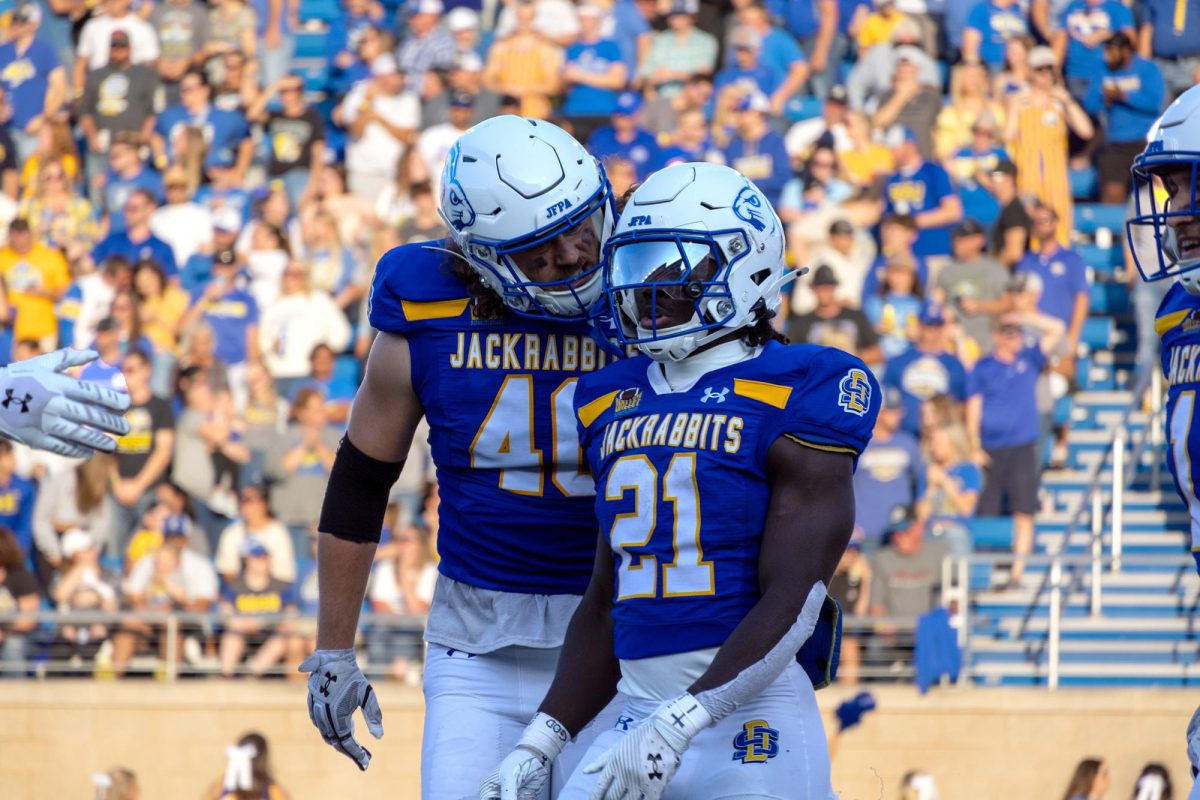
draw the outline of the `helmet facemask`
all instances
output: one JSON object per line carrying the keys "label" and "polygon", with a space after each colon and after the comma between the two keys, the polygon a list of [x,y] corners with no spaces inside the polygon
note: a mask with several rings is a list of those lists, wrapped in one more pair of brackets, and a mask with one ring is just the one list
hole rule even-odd
{"label": "helmet facemask", "polygon": [[1127,237],[1135,263],[1144,280],[1153,281],[1178,276],[1200,267],[1200,188],[1197,184],[1200,173],[1200,153],[1160,152],[1138,156],[1132,169],[1135,204],[1133,216],[1126,223]]}

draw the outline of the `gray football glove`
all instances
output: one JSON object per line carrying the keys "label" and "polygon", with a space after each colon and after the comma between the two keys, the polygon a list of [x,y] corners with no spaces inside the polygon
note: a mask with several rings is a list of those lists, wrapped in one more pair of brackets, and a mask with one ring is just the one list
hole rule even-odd
{"label": "gray football glove", "polygon": [[321,734],[325,742],[354,761],[363,772],[368,768],[372,754],[356,740],[354,733],[353,713],[361,706],[368,731],[378,740],[383,737],[382,712],[372,687],[358,666],[353,648],[339,650],[318,650],[307,658],[299,667],[300,672],[310,673],[308,684],[308,705],[310,718]]}
{"label": "gray football glove", "polygon": [[98,383],[78,380],[62,373],[68,368],[85,365],[99,356],[95,351],[65,348],[41,356],[10,364],[0,370],[0,435],[32,447],[71,457],[85,458],[94,451],[113,452],[117,443],[108,433],[123,435],[129,432],[129,424],[121,415],[130,405],[129,395]]}

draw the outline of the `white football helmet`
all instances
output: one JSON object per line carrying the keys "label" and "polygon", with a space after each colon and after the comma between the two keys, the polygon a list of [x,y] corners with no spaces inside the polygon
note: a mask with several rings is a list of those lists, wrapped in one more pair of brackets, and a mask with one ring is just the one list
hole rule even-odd
{"label": "white football helmet", "polygon": [[780,287],[790,276],[784,265],[784,231],[777,214],[760,190],[738,172],[726,166],[706,163],[683,163],[656,172],[634,192],[624,208],[618,226],[605,247],[604,289],[610,304],[620,342],[634,345],[656,361],[680,361],[706,344],[771,316],[781,307]]}
{"label": "white football helmet", "polygon": [[586,318],[601,291],[599,259],[568,279],[546,282],[532,281],[518,266],[511,255],[545,245],[555,237],[582,224],[592,225],[600,247],[610,234],[616,215],[609,183],[601,165],[566,131],[545,121],[506,115],[486,120],[463,133],[449,152],[441,183],[441,214],[455,243],[488,287],[496,292],[511,310],[530,317]]}
{"label": "white football helmet", "polygon": [[1126,223],[1127,237],[1135,263],[1144,280],[1151,281],[1178,276],[1189,292],[1200,295],[1200,274],[1193,273],[1200,265],[1200,188],[1198,180],[1200,165],[1200,86],[1195,86],[1182,94],[1166,109],[1150,130],[1145,151],[1136,158],[1132,167],[1134,202],[1134,214]]}

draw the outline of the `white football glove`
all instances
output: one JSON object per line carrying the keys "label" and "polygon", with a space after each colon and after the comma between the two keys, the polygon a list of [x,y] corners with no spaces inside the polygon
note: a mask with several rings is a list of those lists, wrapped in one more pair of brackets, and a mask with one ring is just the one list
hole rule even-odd
{"label": "white football glove", "polygon": [[368,730],[377,740],[383,737],[382,712],[374,690],[358,666],[353,648],[338,650],[318,650],[307,658],[299,667],[300,672],[310,673],[308,684],[308,705],[310,718],[321,734],[325,742],[354,761],[363,772],[368,768],[372,754],[356,740],[354,733],[353,713],[361,707]]}
{"label": "white football glove", "polygon": [[99,356],[95,351],[65,348],[41,356],[10,364],[0,370],[0,435],[32,447],[71,457],[83,458],[95,451],[114,452],[117,442],[106,433],[123,435],[129,432],[129,424],[121,415],[131,404],[127,394],[94,382],[82,381],[61,373],[68,368],[85,365]]}
{"label": "white football glove", "polygon": [[1189,761],[1193,769],[1200,769],[1200,707],[1197,707],[1191,718],[1187,727],[1186,738],[1187,736],[1187,750]]}
{"label": "white football glove", "polygon": [[515,748],[483,782],[479,792],[479,800],[538,800],[540,792],[551,778],[551,764],[570,740],[570,736],[565,727],[550,715],[539,712],[526,728]]}
{"label": "white football glove", "polygon": [[679,768],[682,756],[693,737],[712,722],[712,717],[691,694],[685,693],[661,707],[597,760],[584,767],[585,774],[601,773],[598,781],[588,800],[660,800],[667,785]]}

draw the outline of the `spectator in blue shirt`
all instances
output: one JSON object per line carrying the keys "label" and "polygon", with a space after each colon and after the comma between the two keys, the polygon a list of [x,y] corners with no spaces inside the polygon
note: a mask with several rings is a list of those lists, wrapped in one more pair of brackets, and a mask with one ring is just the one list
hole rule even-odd
{"label": "spectator in blue shirt", "polygon": [[1132,11],[1119,0],[1074,0],[1062,14],[1060,28],[1053,36],[1052,45],[1058,64],[1064,65],[1063,72],[1070,93],[1090,115],[1098,115],[1102,108],[1102,98],[1099,91],[1099,81],[1106,71],[1102,45],[1115,33],[1121,30],[1132,38],[1135,34]]}
{"label": "spectator in blue shirt", "polygon": [[1097,170],[1100,181],[1100,201],[1109,204],[1125,204],[1129,194],[1129,169],[1134,159],[1144,148],[1147,133],[1161,112],[1166,92],[1163,76],[1155,63],[1136,54],[1132,38],[1122,31],[1112,35],[1105,44],[1104,51],[1107,70],[1101,82],[1102,97],[1107,110],[1106,143],[1097,154]]}
{"label": "spectator in blue shirt", "polygon": [[138,146],[132,135],[121,132],[114,137],[109,150],[109,170],[102,176],[101,185],[102,214],[107,217],[110,233],[125,233],[125,219],[124,210],[126,203],[133,192],[140,189],[150,192],[158,201],[162,200],[164,193],[162,175],[143,163],[138,153]]}
{"label": "spectator in blue shirt", "polygon": [[[734,28],[730,44],[736,50],[739,34],[745,30],[758,35],[760,43],[757,63],[777,74],[779,81],[777,86],[767,93],[772,102],[773,115],[782,115],[788,100],[800,92],[814,69],[806,59],[804,51],[789,32],[774,25],[771,17],[765,8],[753,3],[740,9],[736,17],[738,25]],[[725,61],[727,67],[733,64],[736,54],[727,50]],[[825,95],[830,87],[822,85],[820,95]],[[804,2],[793,2],[790,6],[801,6]],[[821,78],[815,82],[821,85]]]}
{"label": "spectator in blue shirt", "polygon": [[[963,30],[961,47],[963,60],[967,62],[981,61],[995,72],[1004,66],[1007,41],[1028,34],[1028,26],[1024,12],[1016,0],[983,0],[972,7]],[[950,5],[967,5],[966,0],[956,0]]]}
{"label": "spectator in blue shirt", "polygon": [[618,0],[612,5],[613,27],[612,39],[619,45],[622,58],[631,76],[638,67],[638,48],[643,36],[652,35],[653,31],[642,10],[636,0]]}
{"label": "spectator in blue shirt", "polygon": [[[982,446],[985,456],[984,488],[978,506],[979,516],[1011,515],[1014,519],[1014,550],[1016,557],[1011,574],[1012,583],[1018,583],[1024,569],[1024,559],[1032,550],[1034,527],[1033,516],[1038,509],[1038,490],[1040,467],[1040,426],[1037,405],[1037,382],[1050,354],[1059,346],[1065,328],[1060,321],[1034,311],[1000,314],[994,327],[992,350],[977,362],[968,379],[967,423],[973,440]],[[1026,326],[1036,331],[1038,336],[1030,341],[1025,338]]]}
{"label": "spectator in blue shirt", "polygon": [[79,379],[102,384],[123,391],[127,389],[124,375],[121,370],[121,364],[123,351],[118,321],[112,317],[106,317],[97,323],[95,339],[88,345],[99,353],[99,357],[82,368]]}
{"label": "spectator in blue shirt", "polygon": [[0,81],[6,88],[9,107],[12,113],[7,126],[16,146],[18,161],[23,164],[35,150],[39,131],[47,118],[56,114],[67,94],[66,75],[53,46],[35,37],[42,18],[42,8],[31,0],[17,8],[13,14],[8,41],[0,47]]}
{"label": "spectator in blue shirt", "polygon": [[213,275],[214,265],[218,259],[224,258],[230,266],[236,264],[235,248],[240,234],[244,226],[244,219],[235,209],[226,207],[213,214],[213,235],[210,247],[204,248],[191,256],[183,267],[180,278],[181,288],[193,295],[203,290]]}
{"label": "spectator in blue shirt", "polygon": [[952,184],[948,174],[941,165],[927,161],[921,156],[916,135],[911,128],[894,128],[888,132],[889,143],[892,147],[897,172],[887,180],[884,189],[885,214],[911,215],[919,232],[913,247],[914,254],[928,258],[949,256],[950,251],[950,227],[962,218],[962,203]]}
{"label": "spectator in blue shirt", "polygon": [[915,436],[919,436],[921,431],[921,407],[923,403],[939,396],[948,396],[961,403],[966,400],[966,371],[961,362],[949,349],[945,315],[940,304],[928,301],[919,315],[915,340],[907,350],[889,360],[882,381],[885,386],[895,388],[901,392],[904,402],[904,417],[900,427]]}
{"label": "spectator in blue shirt", "polygon": [[930,533],[945,540],[954,555],[968,555],[971,549],[970,533],[966,526],[970,519],[974,517],[983,483],[981,469],[972,461],[973,452],[963,424],[956,422],[948,422],[929,428],[926,434],[928,444],[929,460],[926,466],[927,485],[925,497],[919,506],[920,514],[928,520]]}
{"label": "spectator in blue shirt", "polygon": [[580,33],[578,39],[566,49],[562,77],[567,92],[561,112],[573,124],[575,137],[583,142],[616,111],[619,92],[627,85],[629,70],[622,58],[619,46],[614,40],[602,37],[600,31],[605,11],[593,4],[587,3],[579,7]]}
{"label": "spectator in blue shirt", "polygon": [[1040,244],[1038,248],[1028,253],[1016,266],[1016,274],[1035,274],[1042,285],[1037,305],[1038,311],[1063,323],[1065,331],[1063,350],[1067,356],[1061,365],[1066,374],[1073,374],[1074,355],[1077,350],[1083,327],[1088,315],[1090,300],[1090,289],[1085,261],[1076,251],[1059,243],[1054,236],[1058,223],[1058,217],[1054,207],[1037,202],[1032,211],[1033,238]]}
{"label": "spectator in blue shirt", "polygon": [[658,166],[660,159],[657,141],[653,134],[640,127],[640,114],[642,107],[642,96],[632,90],[621,93],[617,100],[617,106],[612,117],[612,124],[596,130],[588,140],[587,148],[594,156],[602,161],[615,158],[630,162],[636,167],[638,181],[644,180]]}
{"label": "spectator in blue shirt", "polygon": [[336,359],[333,350],[327,345],[322,343],[315,346],[310,356],[311,375],[295,384],[288,397],[288,402],[294,402],[302,389],[313,389],[320,393],[325,402],[327,421],[330,425],[344,425],[348,419],[351,404],[358,388],[354,381],[344,374],[339,375],[335,369]]}
{"label": "spectator in blue shirt", "polygon": [[384,25],[383,7],[368,0],[341,0],[341,13],[336,14],[330,22],[326,37],[328,52],[333,53],[333,68],[341,73],[350,69],[359,61],[357,51],[359,42],[367,28]]}
{"label": "spectator in blue shirt", "polygon": [[150,226],[150,219],[158,204],[157,198],[148,190],[138,188],[131,193],[124,206],[125,225],[123,231],[111,233],[98,243],[92,253],[93,262],[100,264],[113,256],[121,256],[133,265],[144,259],[154,260],[160,267],[164,275],[177,280],[178,272],[173,249],[170,245],[153,235]]}
{"label": "spectator in blue shirt", "polygon": [[878,415],[871,442],[861,456],[854,478],[856,523],[864,532],[863,550],[869,554],[881,548],[893,507],[911,505],[922,496],[924,488],[924,469],[919,442],[900,427],[904,411],[904,401],[899,391],[892,387],[883,389],[883,403]]}
{"label": "spectator in blue shirt", "polygon": [[27,559],[31,556],[33,548],[32,520],[37,490],[33,482],[17,475],[12,443],[6,439],[0,439],[0,526],[9,529],[15,535],[16,539]]}
{"label": "spectator in blue shirt", "polygon": [[213,352],[216,361],[226,366],[230,390],[236,404],[243,408],[248,392],[246,373],[248,363],[261,360],[258,340],[259,308],[255,299],[248,289],[248,280],[230,251],[223,251],[213,263],[213,276],[206,285],[192,293],[192,305],[184,316],[182,329],[187,330],[200,323],[211,331],[215,344]]}
{"label": "spectator in blue shirt", "polygon": [[168,160],[177,160],[183,152],[186,128],[200,127],[208,147],[204,164],[206,169],[227,168],[235,170],[239,180],[244,176],[253,155],[254,144],[250,137],[250,128],[245,116],[239,112],[222,110],[210,105],[211,90],[202,70],[192,69],[180,81],[181,105],[169,107],[162,112],[156,121],[151,143],[156,165],[163,167]]}
{"label": "spectator in blue shirt", "polygon": [[760,93],[753,93],[739,101],[734,120],[734,133],[724,151],[726,163],[754,182],[773,205],[779,205],[781,191],[793,173],[783,136],[772,128],[767,117],[770,112],[770,102],[766,96]]}
{"label": "spectator in blue shirt", "polygon": [[885,273],[888,260],[897,257],[906,257],[912,260],[916,267],[917,282],[923,287],[929,284],[929,271],[928,264],[924,257],[916,255],[913,248],[918,236],[918,230],[915,222],[910,215],[895,214],[884,217],[880,224],[880,248],[875,261],[864,278],[860,302],[873,295],[877,294]]}
{"label": "spectator in blue shirt", "polygon": [[783,84],[784,75],[773,67],[762,62],[760,56],[762,45],[762,40],[758,33],[748,28],[743,27],[736,30],[732,38],[732,48],[733,56],[714,78],[713,84],[714,92],[718,95],[728,86],[738,86],[748,93],[758,92],[772,99],[771,107],[774,114],[782,109],[783,98],[777,107],[773,98]]}
{"label": "spectator in blue shirt", "polygon": [[1166,84],[1168,102],[1200,82],[1200,0],[1143,0],[1141,26],[1139,30],[1140,56],[1152,58],[1159,68]]}

